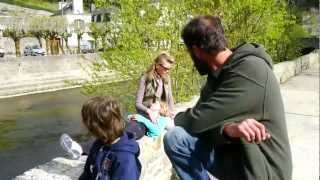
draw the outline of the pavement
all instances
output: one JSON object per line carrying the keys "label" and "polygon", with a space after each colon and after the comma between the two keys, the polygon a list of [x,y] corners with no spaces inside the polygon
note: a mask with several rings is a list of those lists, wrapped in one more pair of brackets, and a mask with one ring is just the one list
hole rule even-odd
{"label": "pavement", "polygon": [[314,67],[294,77],[293,77],[283,84],[281,84],[281,90],[284,102],[288,129],[289,139],[291,147],[293,162],[293,180],[319,180],[319,67]]}

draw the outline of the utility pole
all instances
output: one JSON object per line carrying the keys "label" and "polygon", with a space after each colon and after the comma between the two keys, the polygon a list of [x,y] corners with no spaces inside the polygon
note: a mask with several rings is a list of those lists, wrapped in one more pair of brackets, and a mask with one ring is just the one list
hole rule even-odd
{"label": "utility pole", "polygon": [[63,16],[64,6],[65,1],[63,0],[62,0],[61,7],[62,5],[61,10],[61,16]]}

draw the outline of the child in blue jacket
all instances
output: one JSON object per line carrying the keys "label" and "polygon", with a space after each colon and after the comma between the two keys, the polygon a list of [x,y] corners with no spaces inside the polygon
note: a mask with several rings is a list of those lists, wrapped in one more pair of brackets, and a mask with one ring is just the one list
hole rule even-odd
{"label": "child in blue jacket", "polygon": [[138,180],[141,172],[141,165],[138,159],[139,153],[139,147],[132,134],[124,131],[124,121],[121,115],[119,104],[116,100],[110,97],[95,97],[89,100],[82,106],[82,118],[83,122],[87,128],[97,139],[94,143],[90,151],[89,155],[85,164],[84,171],[78,180],[103,180],[107,179],[116,180]]}

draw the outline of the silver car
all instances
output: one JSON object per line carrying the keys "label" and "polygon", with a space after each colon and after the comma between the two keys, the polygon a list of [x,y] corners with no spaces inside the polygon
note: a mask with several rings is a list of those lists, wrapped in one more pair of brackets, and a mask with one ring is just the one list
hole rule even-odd
{"label": "silver car", "polygon": [[46,54],[44,49],[37,45],[27,45],[26,47],[25,45],[24,51],[24,55],[27,56],[29,55],[34,56],[44,56]]}

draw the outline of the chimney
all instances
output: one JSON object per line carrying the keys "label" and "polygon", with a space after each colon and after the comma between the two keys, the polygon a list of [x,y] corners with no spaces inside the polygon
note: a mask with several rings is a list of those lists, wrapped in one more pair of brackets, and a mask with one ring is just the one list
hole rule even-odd
{"label": "chimney", "polygon": [[83,9],[83,0],[73,0],[73,14],[83,14],[84,10]]}

